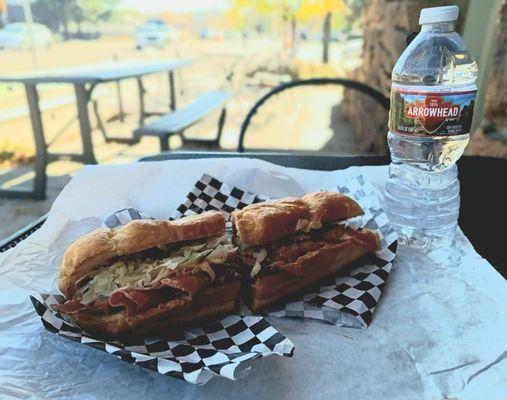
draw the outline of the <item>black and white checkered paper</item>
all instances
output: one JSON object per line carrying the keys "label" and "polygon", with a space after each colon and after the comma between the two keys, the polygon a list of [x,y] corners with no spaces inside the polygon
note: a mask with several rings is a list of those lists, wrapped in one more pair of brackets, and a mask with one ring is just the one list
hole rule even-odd
{"label": "black and white checkered paper", "polygon": [[204,174],[196,183],[183,204],[180,205],[170,218],[175,219],[194,214],[198,214],[205,211],[216,210],[221,211],[228,221],[230,220],[231,212],[237,209],[241,209],[248,205],[268,200],[267,196],[256,194],[243,190],[220,181],[210,175]]}
{"label": "black and white checkered paper", "polygon": [[248,361],[258,358],[273,355],[292,357],[295,346],[263,318],[259,316],[246,316],[230,315],[218,321],[206,324],[202,327],[181,332],[169,340],[160,340],[156,339],[146,340],[141,343],[128,344],[97,339],[83,331],[51,308],[52,304],[65,302],[64,296],[43,294],[31,297],[32,303],[44,326],[47,330],[60,336],[111,354],[126,362],[138,365],[165,375],[181,379],[194,384],[204,384],[215,375],[235,380],[243,376],[250,370]]}
{"label": "black and white checkered paper", "polygon": [[[325,189],[333,190],[353,198],[360,203],[364,211],[364,215],[348,220],[347,224],[356,229],[365,228],[376,231],[381,239],[381,249],[367,262],[350,269],[346,276],[339,276],[326,282],[315,292],[304,295],[300,300],[287,303],[283,307],[267,312],[268,316],[318,319],[340,326],[366,328],[370,323],[391,270],[396,251],[397,237],[379,201],[380,196],[372,185],[360,175],[348,181],[345,185]],[[241,209],[250,204],[261,202],[270,199],[267,196],[246,191],[223,182],[205,173],[196,183],[184,202],[172,215],[170,219],[174,219],[211,210],[220,210],[229,221],[233,209]],[[105,226],[113,228],[135,219],[150,218],[144,214],[134,209],[124,209],[105,219]]]}

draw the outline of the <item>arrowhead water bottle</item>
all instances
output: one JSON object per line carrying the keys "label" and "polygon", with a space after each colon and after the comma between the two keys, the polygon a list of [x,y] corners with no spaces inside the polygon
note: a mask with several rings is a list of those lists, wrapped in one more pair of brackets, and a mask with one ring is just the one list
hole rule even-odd
{"label": "arrowhead water bottle", "polygon": [[457,6],[425,8],[420,14],[421,31],[405,50],[396,64],[392,74],[391,103],[388,139],[392,162],[389,168],[389,176],[385,197],[387,214],[398,234],[400,244],[431,250],[449,245],[455,234],[459,209],[459,187],[456,164],[468,143],[476,92],[477,65],[461,38],[454,30],[459,11]]}

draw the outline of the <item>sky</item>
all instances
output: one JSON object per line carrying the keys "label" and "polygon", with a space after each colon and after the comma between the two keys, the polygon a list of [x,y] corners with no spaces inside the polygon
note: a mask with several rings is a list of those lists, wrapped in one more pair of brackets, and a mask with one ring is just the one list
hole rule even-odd
{"label": "sky", "polygon": [[228,4],[228,0],[143,0],[120,0],[120,7],[129,8],[148,14],[163,12],[180,13],[216,9],[226,9]]}

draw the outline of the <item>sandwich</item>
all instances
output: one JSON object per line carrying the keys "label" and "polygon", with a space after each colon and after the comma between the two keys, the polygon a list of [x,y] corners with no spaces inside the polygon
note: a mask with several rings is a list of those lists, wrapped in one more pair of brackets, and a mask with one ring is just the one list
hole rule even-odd
{"label": "sandwich", "polygon": [[349,197],[337,193],[321,191],[298,198],[287,198],[251,205],[232,213],[234,240],[239,247],[238,251],[242,274],[247,277],[246,300],[253,312],[259,311],[306,289],[326,278],[335,275],[339,270],[366,255],[380,248],[380,240],[376,233],[367,229],[357,230],[345,225],[343,221],[364,213],[359,204]]}
{"label": "sandwich", "polygon": [[225,220],[220,212],[210,211],[202,214],[183,218],[176,221],[152,220],[135,220],[121,227],[113,229],[101,228],[93,231],[73,243],[65,252],[60,270],[59,286],[68,301],[53,308],[67,315],[85,331],[107,338],[122,338],[155,335],[160,336],[169,329],[182,327],[227,314],[233,313],[236,309],[241,283],[240,275],[236,271],[236,248],[225,238]]}
{"label": "sandwich", "polygon": [[297,198],[287,198],[251,205],[232,213],[233,242],[225,236],[225,220],[220,212],[212,211],[171,221],[159,220],[136,220],[118,228],[100,228],[89,233],[70,245],[64,254],[60,269],[59,286],[66,299],[66,303],[53,305],[54,309],[68,316],[85,331],[105,338],[124,339],[153,336],[162,337],[171,331],[237,312],[241,288],[246,302],[254,312],[260,311],[293,295],[298,294],[350,264],[380,248],[380,240],[375,232],[365,229],[356,230],[346,225],[343,221],[364,214],[359,204],[349,197],[333,192],[316,192]]}

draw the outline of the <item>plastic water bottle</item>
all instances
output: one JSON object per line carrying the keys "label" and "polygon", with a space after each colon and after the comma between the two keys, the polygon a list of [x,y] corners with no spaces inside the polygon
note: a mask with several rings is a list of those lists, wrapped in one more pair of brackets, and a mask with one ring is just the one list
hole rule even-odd
{"label": "plastic water bottle", "polygon": [[389,168],[389,176],[385,197],[387,214],[398,234],[400,244],[430,250],[447,246],[452,242],[456,230],[460,199],[456,163],[468,143],[476,92],[477,65],[472,56],[467,50],[463,40],[454,30],[459,11],[458,5],[423,9],[420,14],[421,31],[404,51],[394,68],[392,75],[391,102],[388,139],[392,162]]}

